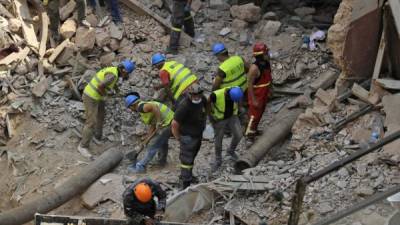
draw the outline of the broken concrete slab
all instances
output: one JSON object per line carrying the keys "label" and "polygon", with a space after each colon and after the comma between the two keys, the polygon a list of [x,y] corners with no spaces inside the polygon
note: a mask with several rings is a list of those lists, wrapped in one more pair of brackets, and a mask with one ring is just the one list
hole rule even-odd
{"label": "broken concrete slab", "polygon": [[232,17],[237,18],[243,20],[247,22],[258,22],[261,18],[261,8],[255,5],[253,4],[255,3],[247,3],[249,4],[239,5],[235,5],[230,8],[230,12],[232,16]]}
{"label": "broken concrete slab", "polygon": [[82,51],[89,50],[93,48],[96,40],[96,30],[92,28],[80,27],[77,30],[75,40],[76,47],[80,49],[80,51]]}
{"label": "broken concrete slab", "polygon": [[121,175],[109,173],[103,176],[94,183],[81,195],[81,199],[85,207],[92,209],[102,202],[107,201],[105,200],[110,200],[121,205],[123,202],[122,195],[125,189],[123,182],[123,176]]}
{"label": "broken concrete slab", "polygon": [[94,14],[90,14],[86,16],[86,19],[92,27],[96,27],[98,23],[98,19],[96,15]]}
{"label": "broken concrete slab", "polygon": [[356,96],[361,100],[365,102],[369,103],[369,92],[361,86],[356,83],[354,83],[352,88],[351,91],[352,89],[352,94]]}
{"label": "broken concrete slab", "polygon": [[104,47],[105,46],[109,43],[111,39],[110,32],[107,28],[97,28],[96,31],[96,45],[100,47]]}
{"label": "broken concrete slab", "polygon": [[102,66],[111,66],[113,61],[115,60],[116,54],[114,52],[110,52],[100,57],[100,62]]}
{"label": "broken concrete slab", "polygon": [[312,90],[317,90],[320,88],[324,90],[325,90],[334,84],[337,79],[339,75],[337,72],[331,70],[327,70],[320,74],[319,77],[310,84],[310,88],[314,89]]}
{"label": "broken concrete slab", "polygon": [[14,2],[15,10],[16,8],[17,18],[21,21],[23,34],[27,44],[37,49],[39,48],[39,43],[37,39],[35,31],[32,23],[30,22],[32,19],[30,14],[28,5],[26,0],[16,0],[12,2]]}
{"label": "broken concrete slab", "polygon": [[68,61],[74,56],[75,48],[75,44],[71,42],[68,42],[68,43],[65,47],[61,54],[57,57],[56,62],[59,65],[69,65]]}
{"label": "broken concrete slab", "polygon": [[387,79],[377,79],[375,80],[377,84],[386,89],[395,90],[400,90],[400,82],[399,80]]}
{"label": "broken concrete slab", "polygon": [[260,27],[259,28],[255,33],[255,37],[258,38],[263,39],[263,38],[272,36],[276,35],[279,30],[281,26],[281,22],[277,21],[273,21],[269,20],[270,21],[266,21],[265,24]]}
{"label": "broken concrete slab", "polygon": [[299,7],[301,8],[297,8],[293,11],[300,17],[303,18],[309,15],[315,14],[316,10],[315,8],[311,7]]}
{"label": "broken concrete slab", "polygon": [[9,22],[8,29],[9,27],[9,30],[15,33],[16,33],[21,29],[22,25],[21,21],[20,20],[15,18],[10,18],[8,22]]}
{"label": "broken concrete slab", "polygon": [[62,24],[60,28],[60,32],[61,36],[65,39],[68,39],[75,35],[77,27],[77,22],[76,24],[75,20],[70,18],[71,19],[68,19]]}
{"label": "broken concrete slab", "polygon": [[30,52],[30,48],[29,47],[25,47],[25,48],[21,50],[18,52],[14,52],[10,54],[6,57],[0,60],[0,65],[9,65],[13,62],[22,60],[26,58]]}
{"label": "broken concrete slab", "polygon": [[110,31],[109,31],[111,38],[114,38],[118,40],[122,40],[123,36],[123,30],[116,25],[112,22],[109,27],[110,27]]}
{"label": "broken concrete slab", "polygon": [[76,6],[76,2],[74,0],[70,0],[68,3],[63,6],[60,10],[60,17],[61,21],[65,21],[74,11]]}
{"label": "broken concrete slab", "polygon": [[47,90],[49,86],[48,79],[46,77],[42,77],[38,83],[32,88],[32,92],[34,96],[38,97],[42,97]]}

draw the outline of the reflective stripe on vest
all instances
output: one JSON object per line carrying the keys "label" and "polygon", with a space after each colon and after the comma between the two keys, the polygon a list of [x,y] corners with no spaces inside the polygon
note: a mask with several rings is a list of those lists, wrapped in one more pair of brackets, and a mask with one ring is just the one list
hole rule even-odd
{"label": "reflective stripe on vest", "polygon": [[[145,104],[149,104],[156,105],[159,109],[161,114],[162,126],[164,127],[170,125],[171,121],[173,120],[174,114],[174,113],[170,108],[163,104],[159,102],[155,101],[151,101],[145,102],[147,101],[142,101],[138,104],[140,105]],[[155,115],[151,112],[144,113],[140,112],[141,118],[145,124],[151,124],[153,120],[154,116]]]}
{"label": "reflective stripe on vest", "polygon": [[254,88],[257,88],[266,87],[270,85],[270,82],[268,82],[268,83],[256,85],[253,85]]}
{"label": "reflective stripe on vest", "polygon": [[[226,107],[225,102],[225,93],[228,88],[224,88],[213,92],[214,93],[216,97],[216,101],[212,104],[211,113],[214,119],[218,120],[222,120],[227,118],[224,118],[225,108]],[[237,115],[238,113],[238,105],[237,103],[233,103],[233,115]]]}
{"label": "reflective stripe on vest", "polygon": [[86,86],[84,90],[84,93],[90,97],[95,100],[103,100],[104,97],[99,93],[98,88],[100,84],[100,83],[104,82],[107,73],[108,74],[113,74],[115,77],[114,81],[106,87],[106,90],[110,90],[114,88],[118,80],[118,68],[116,67],[106,67],[96,73],[91,80]]}
{"label": "reflective stripe on vest", "polygon": [[226,76],[223,80],[221,86],[221,88],[231,87],[235,86],[239,86],[244,91],[246,91],[247,87],[247,78],[245,74],[244,62],[243,61],[241,57],[237,56],[232,56],[226,60],[220,65],[219,69],[220,69],[224,72]]}
{"label": "reflective stripe on vest", "polygon": [[170,77],[170,89],[172,93],[174,99],[177,100],[184,90],[189,86],[195,81],[197,80],[197,77],[193,74],[192,74],[190,70],[183,65],[175,61],[167,61],[161,69],[162,70],[164,70],[168,72]]}

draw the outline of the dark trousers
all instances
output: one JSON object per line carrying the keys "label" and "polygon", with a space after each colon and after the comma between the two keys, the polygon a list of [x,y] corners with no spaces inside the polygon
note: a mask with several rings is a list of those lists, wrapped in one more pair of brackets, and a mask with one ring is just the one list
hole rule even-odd
{"label": "dark trousers", "polygon": [[[118,0],[107,0],[107,4],[108,3],[111,10],[111,12],[112,18],[115,23],[119,23],[122,22],[122,19],[119,8]],[[98,0],[101,7],[105,7],[106,5],[106,0]],[[94,9],[96,6],[96,0],[88,0],[90,1],[89,3]]]}
{"label": "dark trousers", "polygon": [[180,141],[180,156],[179,156],[181,163],[181,169],[180,180],[182,183],[182,188],[185,188],[189,186],[193,180],[193,178],[192,171],[195,159],[199,151],[201,146],[202,136],[198,137],[185,136],[181,136]]}
{"label": "dark trousers", "polygon": [[183,26],[184,28],[184,32],[193,37],[195,36],[194,21],[192,15],[191,17],[190,9],[189,11],[185,11],[185,7],[187,3],[186,1],[178,0],[174,0],[173,2],[171,23],[172,27],[170,37],[170,48],[173,49],[177,50],[179,46],[179,41],[182,29]]}
{"label": "dark trousers", "polygon": [[59,33],[58,28],[59,28],[60,18],[59,9],[60,3],[59,5],[59,0],[52,0],[48,2],[47,8],[47,12],[49,17],[50,23],[49,27],[51,32],[56,35],[60,34]]}

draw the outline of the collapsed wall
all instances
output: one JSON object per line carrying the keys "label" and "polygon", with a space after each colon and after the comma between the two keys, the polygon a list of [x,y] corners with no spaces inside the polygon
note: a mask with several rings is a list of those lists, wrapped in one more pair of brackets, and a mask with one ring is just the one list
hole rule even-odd
{"label": "collapsed wall", "polygon": [[382,4],[377,0],[343,0],[334,19],[334,25],[328,30],[328,45],[332,52],[336,64],[341,68],[342,72],[336,84],[337,93],[342,93],[344,89],[348,87],[355,81],[371,77],[376,59],[376,54],[379,44],[382,19]]}

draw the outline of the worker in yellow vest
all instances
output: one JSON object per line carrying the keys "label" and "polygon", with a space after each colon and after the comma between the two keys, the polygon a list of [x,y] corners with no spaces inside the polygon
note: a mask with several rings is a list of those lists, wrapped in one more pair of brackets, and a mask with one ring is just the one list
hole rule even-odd
{"label": "worker in yellow vest", "polygon": [[232,159],[237,160],[238,156],[236,155],[235,151],[242,137],[243,137],[242,130],[238,115],[238,104],[242,99],[244,94],[240,87],[232,87],[228,88],[224,88],[214,91],[210,96],[208,101],[211,117],[211,121],[213,125],[215,132],[215,159],[211,166],[212,168],[212,172],[215,172],[222,164],[222,143],[224,135],[224,131],[228,128],[233,133],[232,138],[230,146],[227,152]]}
{"label": "worker in yellow vest", "polygon": [[133,111],[139,112],[142,120],[145,125],[150,125],[150,129],[148,130],[147,134],[143,139],[145,140],[150,139],[145,157],[137,163],[132,165],[128,167],[128,171],[134,173],[141,173],[145,172],[146,165],[152,160],[156,153],[160,154],[159,155],[159,165],[164,166],[167,162],[168,147],[168,143],[171,133],[170,125],[174,117],[174,112],[169,108],[165,105],[159,102],[155,101],[141,101],[139,93],[133,92],[125,97],[125,106]]}
{"label": "worker in yellow vest", "polygon": [[95,142],[100,142],[102,136],[102,132],[105,113],[105,104],[104,99],[107,95],[112,94],[111,91],[118,90],[117,83],[120,76],[123,80],[127,80],[130,73],[134,71],[135,67],[135,62],[128,60],[123,60],[120,65],[104,68],[97,72],[86,86],[82,97],[85,108],[86,119],[82,134],[82,140],[78,147],[78,151],[84,156],[89,158],[93,157],[88,150],[90,142],[93,137]]}
{"label": "worker in yellow vest", "polygon": [[238,56],[230,56],[223,42],[214,44],[212,49],[213,53],[218,59],[221,64],[220,65],[217,74],[216,74],[212,88],[213,91],[217,90],[221,88],[233,87],[237,86],[241,88],[244,93],[247,89],[247,79],[246,74],[249,69],[249,65],[244,61],[242,57]]}
{"label": "worker in yellow vest", "polygon": [[197,77],[191,71],[191,70],[186,67],[182,64],[178,62],[174,61],[166,61],[165,56],[159,53],[157,53],[152,56],[152,65],[160,70],[159,74],[161,81],[161,85],[156,89],[163,88],[167,91],[167,96],[171,99],[176,109],[177,104],[182,100],[188,89],[191,85],[197,81]]}

